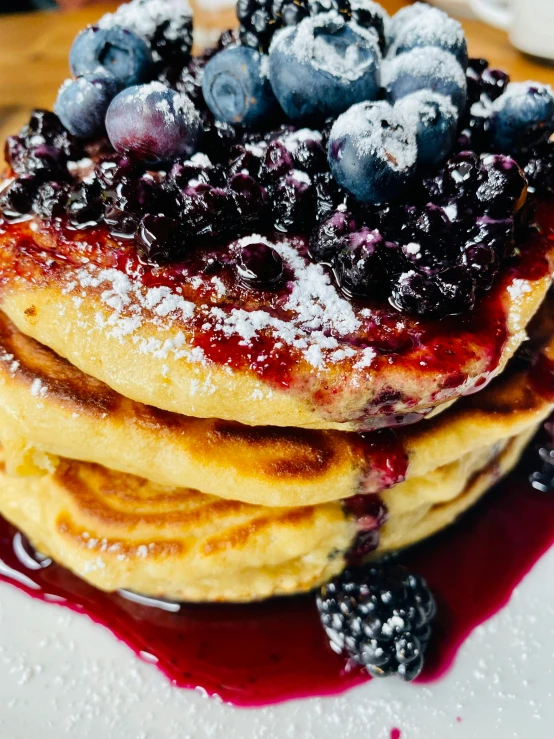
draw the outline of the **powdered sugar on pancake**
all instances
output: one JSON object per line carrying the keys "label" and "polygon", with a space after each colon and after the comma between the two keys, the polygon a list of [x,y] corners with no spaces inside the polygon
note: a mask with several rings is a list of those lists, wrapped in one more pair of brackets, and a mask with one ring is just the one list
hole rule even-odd
{"label": "powdered sugar on pancake", "polygon": [[[271,337],[275,347],[290,347],[300,352],[308,364],[317,369],[350,358],[357,358],[359,368],[369,367],[377,353],[371,348],[354,348],[348,345],[348,339],[360,329],[361,323],[350,302],[341,295],[322,266],[307,260],[294,243],[284,238],[271,243],[293,274],[288,294],[278,314],[270,309],[229,308],[224,301],[226,287],[221,279],[215,278],[205,281],[193,276],[184,280],[182,288],[173,289],[167,286],[144,287],[138,278],[115,269],[101,269],[89,263],[76,272],[77,280],[66,284],[65,293],[81,292],[81,298],[85,300],[88,289],[99,290],[104,311],[97,313],[95,330],[104,331],[111,339],[122,340],[130,336],[140,352],[151,353],[160,358],[172,355],[194,362],[208,363],[204,353],[199,347],[191,346],[183,331],[175,330],[177,326],[190,327],[199,326],[201,331],[217,338],[238,337],[241,345],[250,346],[261,337]],[[164,329],[173,328],[171,339],[145,338],[143,329],[146,323]],[[269,243],[263,236],[253,235],[241,239],[231,245],[231,250],[262,241]],[[188,301],[180,293],[186,288],[196,290],[198,300]],[[211,289],[213,299],[204,301],[203,289]]]}

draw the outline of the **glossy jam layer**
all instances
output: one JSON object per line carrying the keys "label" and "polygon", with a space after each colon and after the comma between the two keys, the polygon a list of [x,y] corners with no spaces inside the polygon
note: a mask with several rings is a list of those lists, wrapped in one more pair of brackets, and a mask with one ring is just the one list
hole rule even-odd
{"label": "glossy jam layer", "polygon": [[[182,263],[163,267],[141,262],[133,244],[111,240],[103,228],[72,232],[63,223],[43,224],[28,223],[8,224],[0,222],[0,284],[11,285],[17,277],[38,285],[46,281],[51,285],[75,279],[75,268],[87,262],[103,268],[113,268],[131,275],[146,287],[168,286],[184,298],[203,308],[184,327],[193,343],[213,362],[241,370],[248,369],[269,382],[286,388],[305,381],[305,375],[296,371],[303,358],[302,351],[277,335],[258,331],[247,344],[238,333],[226,333],[209,323],[207,312],[215,306],[227,314],[237,306],[249,311],[261,310],[278,319],[293,323],[298,320],[286,306],[291,290],[290,280],[276,291],[261,291],[245,287],[238,278],[236,266],[236,244],[199,249]],[[396,367],[422,379],[430,378],[445,398],[465,382],[470,370],[481,376],[482,384],[496,367],[507,338],[506,316],[503,293],[509,280],[517,278],[533,281],[545,276],[550,269],[545,254],[554,247],[554,216],[552,205],[539,204],[537,215],[541,228],[520,245],[517,256],[501,277],[471,313],[439,321],[420,319],[403,315],[386,302],[370,303],[353,302],[353,310],[360,325],[354,334],[333,336],[341,347],[372,348],[376,354],[370,369],[378,376]],[[335,399],[348,389],[347,377],[362,376],[363,370],[355,370],[356,359],[344,358],[319,386],[314,386],[314,402],[331,407]],[[403,397],[398,389],[389,391],[384,386],[367,411],[368,415],[391,414],[399,404],[410,407],[415,399]],[[287,237],[299,255],[308,260],[305,238]],[[414,418],[397,418],[398,423],[418,420]]]}
{"label": "glossy jam layer", "polygon": [[[1,576],[35,598],[63,605],[106,626],[140,656],[155,664],[176,686],[190,688],[199,687],[236,705],[255,706],[306,696],[336,694],[370,679],[358,668],[348,670],[343,659],[330,650],[319,624],[313,596],[274,599],[264,603],[243,605],[165,605],[170,611],[131,600],[126,595],[101,593],[60,566],[33,558],[11,525],[0,520],[0,557],[13,571],[11,577],[7,571]],[[516,472],[504,481],[454,527],[402,555],[401,560],[415,572],[423,574],[434,592],[440,609],[421,682],[438,679],[452,663],[461,644],[474,628],[507,603],[514,588],[554,540],[554,495],[534,490],[528,481],[529,465],[524,462]]]}

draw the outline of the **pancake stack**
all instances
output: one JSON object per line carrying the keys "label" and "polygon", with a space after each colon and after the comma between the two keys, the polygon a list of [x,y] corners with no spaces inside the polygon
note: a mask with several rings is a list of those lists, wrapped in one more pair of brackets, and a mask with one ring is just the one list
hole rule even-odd
{"label": "pancake stack", "polygon": [[[69,58],[73,78],[62,85],[54,114],[39,110],[6,147],[7,168],[0,186],[0,513],[25,534],[36,549],[99,588],[183,601],[248,601],[308,591],[338,575],[349,563],[379,558],[423,540],[454,521],[512,468],[554,406],[554,296],[553,152],[554,96],[544,85],[508,85],[508,76],[475,59],[469,65],[462,26],[420,2],[391,18],[374,3],[322,6],[318,3],[272,3],[262,29],[249,4],[239,4],[240,34],[224,33],[217,49],[191,60],[191,18],[177,18],[166,4],[136,0],[77,36]],[[517,103],[532,111],[519,120]],[[278,41],[301,34],[289,47]]]}
{"label": "pancake stack", "polygon": [[[515,465],[527,444],[554,406],[552,394],[545,393],[537,369],[554,354],[552,298],[546,297],[551,275],[520,285],[509,309],[520,321],[489,374],[497,375],[524,339],[528,320],[542,303],[528,330],[531,339],[500,375],[478,392],[452,402],[443,400],[427,412],[429,418],[394,429],[378,428],[360,433],[349,430],[394,425],[399,413],[325,422],[321,409],[306,402],[313,390],[308,377],[302,393],[273,390],[269,381],[213,363],[193,364],[184,341],[168,352],[144,353],[141,341],[175,346],[175,333],[186,325],[177,311],[155,309],[177,297],[167,290],[139,326],[140,338],[115,331],[106,308],[114,300],[101,278],[82,279],[78,289],[71,285],[76,270],[61,260],[52,271],[52,251],[32,252],[40,273],[23,269],[20,255],[17,275],[8,264],[10,248],[21,243],[21,225],[3,232],[4,281],[0,319],[0,408],[4,471],[0,494],[0,513],[24,532],[38,549],[98,587],[109,591],[123,588],[158,597],[194,601],[246,601],[309,590],[342,570],[352,557],[374,557],[413,544],[452,522]],[[118,314],[118,322],[129,320],[147,301],[134,295]],[[374,380],[371,367],[365,367],[364,397]],[[246,424],[263,418],[274,425]],[[220,409],[227,418],[207,417]],[[299,425],[289,425],[294,411]],[[476,384],[466,376],[464,388]]]}

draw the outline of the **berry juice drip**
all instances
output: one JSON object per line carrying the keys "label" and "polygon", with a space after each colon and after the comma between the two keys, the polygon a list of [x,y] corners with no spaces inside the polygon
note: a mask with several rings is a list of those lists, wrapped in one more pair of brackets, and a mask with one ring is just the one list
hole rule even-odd
{"label": "berry juice drip", "polygon": [[[136,653],[146,654],[176,687],[200,688],[238,706],[257,706],[307,696],[337,694],[370,679],[360,668],[349,669],[344,660],[330,649],[320,625],[313,595],[274,599],[260,603],[240,605],[199,605],[160,603],[128,594],[108,594],[97,590],[58,565],[35,555],[9,523],[0,519],[0,557],[14,574],[5,571],[1,578],[41,600],[51,599],[106,626]],[[550,493],[533,488],[528,479],[528,466],[524,461],[516,472],[507,478],[455,526],[401,555],[400,562],[426,578],[438,602],[438,612],[421,682],[433,680],[442,675],[452,663],[462,642],[476,626],[507,604],[513,589],[554,541],[554,499]],[[27,586],[20,574],[33,581],[37,589]]]}

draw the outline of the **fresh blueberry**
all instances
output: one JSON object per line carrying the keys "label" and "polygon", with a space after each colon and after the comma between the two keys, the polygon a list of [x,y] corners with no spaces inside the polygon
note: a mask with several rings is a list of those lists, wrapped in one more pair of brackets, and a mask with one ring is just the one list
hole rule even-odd
{"label": "fresh blueberry", "polygon": [[396,101],[405,96],[422,89],[426,89],[450,97],[459,110],[463,110],[466,101],[467,91],[467,82],[464,70],[455,57],[450,53],[438,48],[415,48],[410,51],[401,54],[383,64],[383,85],[389,100]]}
{"label": "fresh blueberry", "polygon": [[145,39],[133,32],[117,26],[107,29],[92,26],[83,30],[75,39],[71,48],[69,58],[71,73],[76,77],[98,72],[98,68],[103,69],[118,79],[124,87],[138,84],[146,80],[151,70],[152,62],[152,57],[150,49]]}
{"label": "fresh blueberry", "polygon": [[395,55],[403,53],[419,47],[437,47],[449,52],[456,57],[465,70],[468,60],[467,43],[461,24],[437,8],[431,8],[426,12],[421,14],[402,26],[397,35],[391,48],[390,53]]}
{"label": "fresh blueberry", "polygon": [[443,95],[426,90],[421,90],[401,98],[396,104],[396,108],[416,130],[419,163],[425,166],[433,165],[443,161],[452,149],[455,139],[458,123],[458,111],[449,98]]}
{"label": "fresh blueberry", "polygon": [[270,49],[269,70],[271,85],[281,106],[290,119],[296,120],[335,117],[357,102],[376,99],[379,92],[380,53],[376,33],[347,22],[338,13],[328,13],[303,20],[297,27],[284,28],[276,33]]}
{"label": "fresh blueberry", "polygon": [[505,92],[493,102],[490,120],[490,135],[493,146],[500,151],[507,153],[533,145],[548,138],[554,130],[554,95],[550,86],[534,82],[510,83]]}
{"label": "fresh blueberry", "polygon": [[268,121],[278,108],[267,74],[268,58],[252,48],[238,46],[224,49],[209,60],[205,67],[202,86],[205,102],[217,119],[231,123],[240,124],[248,127],[259,126]]}
{"label": "fresh blueberry", "polygon": [[181,0],[133,0],[120,5],[114,13],[107,13],[99,20],[98,24],[101,28],[106,29],[119,26],[144,36],[151,48],[154,61],[159,62],[165,66],[174,66],[181,70],[189,57],[192,44],[192,11],[188,3]]}
{"label": "fresh blueberry", "polygon": [[405,27],[415,20],[420,18],[425,14],[433,9],[430,5],[424,2],[417,2],[402,8],[391,17],[389,25],[389,33],[392,38],[395,39],[401,34]]}
{"label": "fresh blueberry", "polygon": [[373,204],[379,204],[399,196],[406,185],[412,180],[417,165],[417,148],[415,131],[394,108],[384,101],[373,103],[366,102],[355,105],[337,119],[331,130],[328,147],[328,155],[331,172],[340,185],[362,202]]}
{"label": "fresh blueberry", "polygon": [[111,102],[121,88],[120,82],[113,77],[99,70],[94,73],[85,75],[74,80],[67,80],[60,89],[54,108],[56,113],[69,132],[81,138],[91,138],[100,134],[104,130],[107,110]]}
{"label": "fresh blueberry", "polygon": [[367,29],[373,29],[377,34],[379,38],[379,44],[381,52],[385,53],[390,41],[389,29],[391,20],[386,10],[378,3],[373,0],[350,0],[352,19],[357,25]]}
{"label": "fresh blueberry", "polygon": [[109,107],[106,117],[106,127],[109,138],[115,150],[121,153],[131,153],[141,159],[152,161],[162,161],[181,156],[187,158],[194,152],[199,144],[202,132],[202,126],[200,117],[194,106],[187,96],[170,89],[157,81],[148,85],[136,86],[125,89],[116,96]]}

